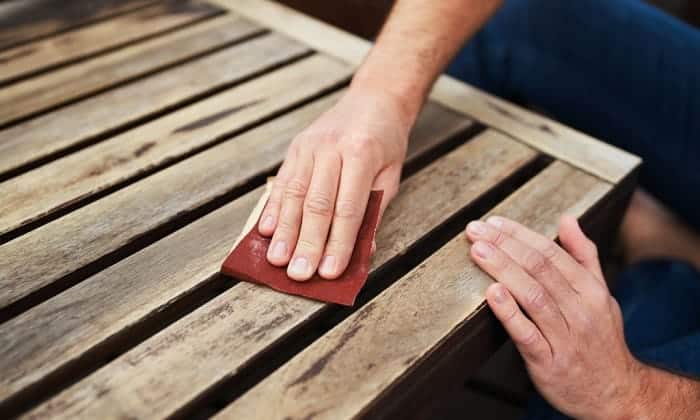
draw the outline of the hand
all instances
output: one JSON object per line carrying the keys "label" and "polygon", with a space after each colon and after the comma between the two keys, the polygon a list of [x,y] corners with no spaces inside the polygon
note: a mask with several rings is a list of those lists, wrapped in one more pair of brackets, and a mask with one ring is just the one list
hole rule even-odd
{"label": "hand", "polygon": [[278,173],[258,227],[261,234],[272,237],[267,256],[269,262],[277,266],[288,265],[287,273],[290,278],[301,281],[310,279],[317,270],[322,277],[332,279],[339,277],[348,265],[371,190],[384,190],[380,218],[388,203],[397,193],[409,134],[414,118],[406,117],[396,98],[378,91],[351,88],[340,101],[292,141],[285,160]]}
{"label": "hand", "polygon": [[645,375],[649,369],[633,357],[626,345],[620,308],[608,291],[600,266],[595,245],[583,234],[574,218],[563,217],[560,224],[559,237],[564,250],[554,242],[508,219],[493,216],[485,223],[476,221],[469,224],[466,233],[472,243],[471,256],[478,265],[497,281],[486,290],[487,302],[510,336],[524,359],[531,378],[543,397],[562,412],[575,418],[594,419],[630,418],[644,390]]}

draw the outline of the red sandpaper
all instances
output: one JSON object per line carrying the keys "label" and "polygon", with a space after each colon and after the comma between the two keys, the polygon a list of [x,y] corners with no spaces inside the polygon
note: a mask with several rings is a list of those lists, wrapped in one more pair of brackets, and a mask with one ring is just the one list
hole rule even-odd
{"label": "red sandpaper", "polygon": [[266,256],[271,239],[261,235],[258,231],[258,224],[253,225],[249,232],[238,243],[223,263],[221,271],[225,274],[243,280],[264,285],[285,293],[302,296],[317,300],[350,306],[354,304],[357,295],[367,280],[372,246],[377,225],[383,191],[372,191],[349,265],[343,274],[335,280],[326,280],[315,274],[310,280],[301,282],[290,279],[286,273],[286,267],[277,267],[268,262]]}

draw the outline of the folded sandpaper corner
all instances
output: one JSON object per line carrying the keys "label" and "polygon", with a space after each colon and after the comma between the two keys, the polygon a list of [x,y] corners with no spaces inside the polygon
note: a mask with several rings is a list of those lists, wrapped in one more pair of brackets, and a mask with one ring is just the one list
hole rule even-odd
{"label": "folded sandpaper corner", "polygon": [[326,280],[316,274],[308,281],[301,282],[290,279],[286,273],[286,267],[277,267],[268,262],[266,256],[270,242],[270,238],[265,237],[258,232],[258,222],[268,198],[270,182],[268,180],[268,187],[248,219],[232,250],[222,265],[221,273],[242,280],[264,285],[281,292],[302,296],[316,300],[350,306],[354,304],[356,297],[368,278],[372,244],[377,226],[383,191],[372,191],[349,265],[343,274],[338,279]]}

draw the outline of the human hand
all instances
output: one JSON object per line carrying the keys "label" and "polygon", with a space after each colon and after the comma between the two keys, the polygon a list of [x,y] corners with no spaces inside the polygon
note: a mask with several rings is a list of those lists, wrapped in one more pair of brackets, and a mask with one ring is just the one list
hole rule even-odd
{"label": "human hand", "polygon": [[267,257],[269,262],[277,266],[288,265],[287,273],[290,278],[301,281],[310,279],[317,270],[322,277],[332,279],[339,277],[348,265],[364,214],[371,190],[384,190],[380,218],[389,202],[397,193],[410,130],[415,116],[406,116],[396,98],[375,90],[351,88],[338,102],[292,141],[285,160],[274,182],[268,202],[263,212],[258,229],[261,234],[272,238]]}
{"label": "human hand", "polygon": [[621,312],[616,300],[610,295],[601,270],[595,245],[582,233],[576,219],[564,216],[560,223],[559,236],[563,249],[547,238],[505,218],[493,217],[485,222],[470,222],[465,233],[472,243],[471,256],[480,267],[497,281],[486,290],[487,302],[510,336],[523,357],[532,380],[543,397],[562,412],[575,418],[590,419],[607,419],[626,418],[637,409],[649,368],[633,357],[625,342]]}

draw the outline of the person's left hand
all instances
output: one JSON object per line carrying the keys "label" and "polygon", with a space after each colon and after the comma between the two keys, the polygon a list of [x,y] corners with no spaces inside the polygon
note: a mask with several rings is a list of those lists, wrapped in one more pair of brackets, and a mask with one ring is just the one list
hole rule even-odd
{"label": "person's left hand", "polygon": [[532,380],[542,395],[554,406],[569,416],[587,419],[608,419],[625,418],[636,410],[636,402],[642,392],[646,367],[631,354],[625,342],[621,312],[618,304],[609,292],[602,273],[595,245],[583,234],[574,218],[563,217],[560,224],[559,237],[564,250],[551,240],[513,221],[493,216],[486,223],[477,221],[469,223],[466,233],[472,243],[471,256],[478,265],[497,281],[487,289],[486,296],[489,305],[508,333],[523,357]]}

